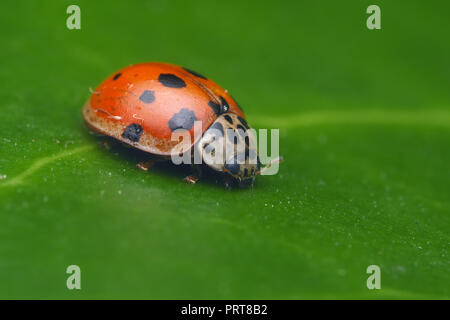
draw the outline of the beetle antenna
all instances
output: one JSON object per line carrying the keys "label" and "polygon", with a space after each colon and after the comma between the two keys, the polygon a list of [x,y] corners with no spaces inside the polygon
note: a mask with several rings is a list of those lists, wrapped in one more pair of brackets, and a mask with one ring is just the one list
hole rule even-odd
{"label": "beetle antenna", "polygon": [[263,175],[266,170],[270,168],[273,164],[277,163],[281,163],[283,161],[283,157],[280,156],[280,157],[275,158],[271,160],[270,161],[267,165],[258,172],[256,174]]}

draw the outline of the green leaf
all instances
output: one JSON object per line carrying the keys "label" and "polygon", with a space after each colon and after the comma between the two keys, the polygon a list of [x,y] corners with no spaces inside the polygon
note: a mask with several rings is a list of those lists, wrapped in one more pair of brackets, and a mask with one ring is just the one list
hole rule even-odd
{"label": "green leaf", "polygon": [[[304,298],[449,299],[450,189],[450,141],[449,42],[443,40],[449,27],[446,4],[408,2],[408,13],[401,3],[380,2],[383,29],[370,31],[365,27],[366,7],[358,1],[342,2],[326,1],[319,6],[297,2],[276,3],[230,1],[220,3],[208,2],[77,1],[81,9],[81,30],[67,30],[65,23],[67,2],[42,2],[16,1],[0,4],[0,20],[9,28],[1,27],[2,42],[0,75],[2,122],[0,134],[0,298],[94,298],[295,299]],[[188,170],[163,163],[144,173],[134,166],[147,155],[117,145],[110,150],[98,146],[102,138],[89,134],[81,116],[81,108],[93,88],[119,68],[142,61],[165,61],[186,66],[221,83],[238,99],[254,128],[280,128],[280,152],[284,160],[277,175],[259,177],[251,189],[226,191],[213,177],[189,186],[182,181]],[[66,289],[67,266],[80,265],[82,290]],[[378,265],[381,269],[381,290],[367,290],[367,266]]]}

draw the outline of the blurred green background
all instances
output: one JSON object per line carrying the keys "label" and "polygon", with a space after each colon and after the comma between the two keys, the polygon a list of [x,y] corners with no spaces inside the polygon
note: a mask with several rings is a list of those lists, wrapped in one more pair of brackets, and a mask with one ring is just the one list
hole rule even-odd
{"label": "blurred green background", "polygon": [[[448,1],[142,1],[20,1],[1,1],[0,8],[1,61],[0,76],[1,125],[0,134],[0,298],[92,298],[217,299],[382,298],[405,299],[449,298],[450,190],[450,55]],[[163,61],[185,66],[208,76],[229,90],[245,109],[249,122],[256,128],[280,128],[280,151],[285,160],[278,175],[259,177],[253,189],[228,191],[209,180],[190,186],[183,182],[184,171],[162,165],[145,174],[134,167],[143,154],[121,149],[106,150],[98,146],[99,139],[87,133],[80,110],[93,88],[119,68],[143,61]],[[65,269],[73,263],[82,267],[82,290],[67,290]],[[365,9],[372,3],[381,6],[382,30],[367,30]],[[74,3],[81,7],[81,30],[66,29],[66,7]],[[366,289],[366,267],[373,264],[381,266],[381,290]]]}

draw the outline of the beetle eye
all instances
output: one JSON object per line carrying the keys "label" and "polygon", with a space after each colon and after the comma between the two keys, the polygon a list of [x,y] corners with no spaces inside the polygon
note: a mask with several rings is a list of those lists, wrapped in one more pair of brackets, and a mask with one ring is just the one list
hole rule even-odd
{"label": "beetle eye", "polygon": [[223,111],[224,113],[228,111],[229,107],[228,105],[224,105],[223,107]]}

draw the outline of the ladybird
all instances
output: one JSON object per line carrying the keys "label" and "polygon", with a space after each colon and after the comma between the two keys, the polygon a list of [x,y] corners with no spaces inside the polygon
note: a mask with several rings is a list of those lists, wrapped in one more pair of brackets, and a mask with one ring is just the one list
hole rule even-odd
{"label": "ladybird", "polygon": [[[187,130],[193,137],[194,121],[201,121],[202,135],[197,141],[192,139],[190,148],[203,156],[203,164],[222,175],[227,188],[236,183],[240,186],[248,186],[253,184],[255,176],[261,172],[261,166],[253,138],[244,135],[250,128],[245,118],[244,111],[225,89],[206,77],[189,69],[167,63],[142,63],[123,68],[113,74],[97,87],[83,108],[82,114],[87,125],[91,130],[111,137],[153,155],[150,161],[138,164],[139,168],[146,170],[156,161],[170,160],[171,152],[179,142],[171,139],[173,132],[178,129]],[[223,153],[223,161],[215,162],[210,160],[215,151],[210,148],[212,139],[221,142],[223,146],[243,150],[242,161],[236,161],[239,155],[235,153]],[[193,174],[185,178],[186,182],[195,183],[203,172],[200,165],[193,165]],[[226,138],[229,131],[234,132],[231,139]]]}

